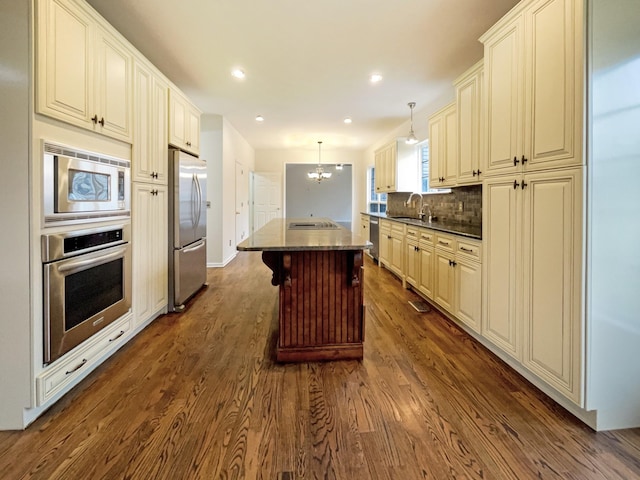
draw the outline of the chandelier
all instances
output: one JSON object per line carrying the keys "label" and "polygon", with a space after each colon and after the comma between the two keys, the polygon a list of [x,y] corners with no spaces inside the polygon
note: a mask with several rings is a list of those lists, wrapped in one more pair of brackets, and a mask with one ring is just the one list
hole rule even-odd
{"label": "chandelier", "polygon": [[325,172],[323,167],[321,163],[321,147],[322,141],[318,141],[319,149],[319,153],[318,164],[314,171],[311,171],[307,173],[309,179],[316,181],[319,183],[323,180],[329,179],[333,173],[329,172]]}

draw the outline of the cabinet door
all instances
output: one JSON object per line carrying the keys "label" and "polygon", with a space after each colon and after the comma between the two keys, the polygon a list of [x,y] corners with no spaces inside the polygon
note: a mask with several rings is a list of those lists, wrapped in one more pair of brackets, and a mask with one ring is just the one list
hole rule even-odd
{"label": "cabinet door", "polygon": [[524,129],[526,133],[524,151],[529,156],[525,170],[536,170],[581,164],[582,112],[582,3],[572,0],[538,0],[525,11],[525,25],[528,47],[526,52]]}
{"label": "cabinet door", "polygon": [[556,171],[525,175],[523,247],[524,254],[523,271],[523,306],[524,346],[523,365],[578,404],[581,400],[580,370],[581,366],[581,278],[582,226],[581,222],[582,176],[581,168],[564,171]]}
{"label": "cabinet door", "polygon": [[514,189],[514,177],[502,177],[485,180],[483,184],[483,270],[484,274],[483,291],[483,315],[482,334],[508,354],[520,359],[521,349],[517,290],[521,282],[518,272],[518,266],[521,262],[519,242],[521,229],[519,212],[520,206],[520,187]]}
{"label": "cabinet door", "polygon": [[195,154],[199,154],[200,148],[200,112],[192,106],[188,110],[188,127],[186,143],[189,151]]}
{"label": "cabinet door", "polygon": [[37,31],[36,106],[37,112],[86,128],[93,129],[91,118],[94,114],[94,101],[92,88],[94,81],[93,56],[94,27],[90,16],[67,0],[45,0],[37,2]]}
{"label": "cabinet door", "polygon": [[419,253],[420,261],[420,266],[418,290],[428,298],[433,300],[434,292],[433,294],[434,272],[434,251],[433,247],[427,248],[421,245]]}
{"label": "cabinet door", "polygon": [[468,77],[456,85],[457,121],[457,164],[456,171],[458,184],[480,183],[480,121],[482,66],[476,66]]}
{"label": "cabinet door", "polygon": [[456,301],[455,316],[476,332],[480,333],[481,328],[482,282],[481,276],[482,272],[480,263],[470,262],[456,259],[455,274],[455,295]]}
{"label": "cabinet door", "polygon": [[154,167],[153,140],[152,121],[154,113],[153,104],[153,75],[151,71],[138,62],[134,67],[134,95],[135,99],[134,120],[134,134],[132,150],[132,181],[153,182],[155,171]]}
{"label": "cabinet door", "polygon": [[445,150],[440,158],[440,167],[439,165],[440,174],[444,177],[444,181],[440,185],[444,187],[454,186],[456,182],[457,172],[457,109],[455,103],[443,113],[445,131],[443,145]]}
{"label": "cabinet door", "polygon": [[380,222],[379,239],[379,262],[389,266],[390,258],[390,242],[391,238],[390,231],[390,227],[382,228],[382,221]]}
{"label": "cabinet door", "polygon": [[96,53],[96,75],[97,113],[99,120],[98,132],[132,143],[132,71],[133,59],[131,54],[124,45],[109,33],[99,28],[98,33]]}
{"label": "cabinet door", "polygon": [[133,183],[132,216],[133,238],[133,307],[134,317],[137,324],[145,322],[154,314],[167,305],[168,298],[167,283],[167,212],[168,198],[166,186],[141,183]]}
{"label": "cabinet door", "polygon": [[407,283],[417,288],[419,284],[420,264],[420,253],[417,242],[407,240],[405,249],[406,253],[405,279]]}
{"label": "cabinet door", "polygon": [[452,266],[453,256],[447,252],[443,252],[435,248],[435,271],[434,294],[434,300],[447,311],[453,313],[454,311],[454,297],[455,275],[454,267]]}
{"label": "cabinet door", "polygon": [[173,90],[170,90],[169,95],[170,109],[169,134],[169,142],[170,144],[180,148],[185,148],[187,141],[187,127],[189,119],[188,106],[179,94]]}
{"label": "cabinet door", "polygon": [[134,67],[134,84],[135,100],[132,173],[133,181],[167,184],[167,119],[167,86],[148,68],[140,63],[136,63]]}
{"label": "cabinet door", "polygon": [[487,104],[486,113],[486,149],[487,175],[499,173],[514,173],[519,170],[519,163],[514,167],[514,157],[520,159],[523,153],[523,127],[522,122],[524,95],[522,90],[523,62],[523,21],[520,14],[511,22],[500,29],[485,42],[484,50],[485,60],[485,91]]}
{"label": "cabinet door", "polygon": [[392,233],[390,243],[391,255],[391,263],[390,267],[397,275],[402,276],[404,269],[403,261],[404,255],[404,249],[403,247],[404,243],[403,238]]}
{"label": "cabinet door", "polygon": [[442,146],[442,138],[444,127],[443,117],[439,115],[429,118],[429,187],[437,189],[437,188],[441,187],[441,180],[444,174],[440,170],[441,158],[445,149]]}

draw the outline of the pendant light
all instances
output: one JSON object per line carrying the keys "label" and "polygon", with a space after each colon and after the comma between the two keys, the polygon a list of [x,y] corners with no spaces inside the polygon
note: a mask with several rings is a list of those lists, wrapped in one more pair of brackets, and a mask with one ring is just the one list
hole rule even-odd
{"label": "pendant light", "polygon": [[417,144],[418,140],[414,133],[413,128],[413,109],[416,105],[415,102],[409,102],[408,105],[410,109],[411,113],[411,123],[410,130],[409,134],[406,139],[406,143],[410,145]]}
{"label": "pendant light", "polygon": [[314,171],[308,172],[308,178],[315,181],[319,183],[323,180],[329,179],[333,173],[329,172],[325,172],[322,166],[321,161],[321,147],[322,141],[318,141],[319,150],[318,159],[318,165]]}

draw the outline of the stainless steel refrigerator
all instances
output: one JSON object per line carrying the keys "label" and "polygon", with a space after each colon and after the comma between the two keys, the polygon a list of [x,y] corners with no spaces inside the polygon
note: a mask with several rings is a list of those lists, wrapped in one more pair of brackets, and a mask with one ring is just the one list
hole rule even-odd
{"label": "stainless steel refrigerator", "polygon": [[206,209],[207,205],[206,194],[206,162],[198,158],[177,149],[169,148],[169,295],[169,311],[183,311],[185,302],[191,297],[206,283]]}

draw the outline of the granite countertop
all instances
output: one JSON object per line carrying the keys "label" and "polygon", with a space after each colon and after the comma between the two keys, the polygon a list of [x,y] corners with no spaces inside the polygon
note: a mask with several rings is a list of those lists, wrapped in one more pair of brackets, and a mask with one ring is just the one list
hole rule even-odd
{"label": "granite countertop", "polygon": [[361,212],[363,214],[374,217],[386,219],[406,224],[454,234],[470,238],[481,240],[482,238],[482,230],[481,226],[477,226],[452,222],[440,221],[433,222],[423,221],[415,218],[401,217],[390,217],[385,214]]}
{"label": "granite countertop", "polygon": [[361,250],[370,248],[372,244],[366,239],[341,226],[327,218],[313,218],[284,218],[272,220],[238,245],[236,250],[243,251],[280,251],[345,250]]}

